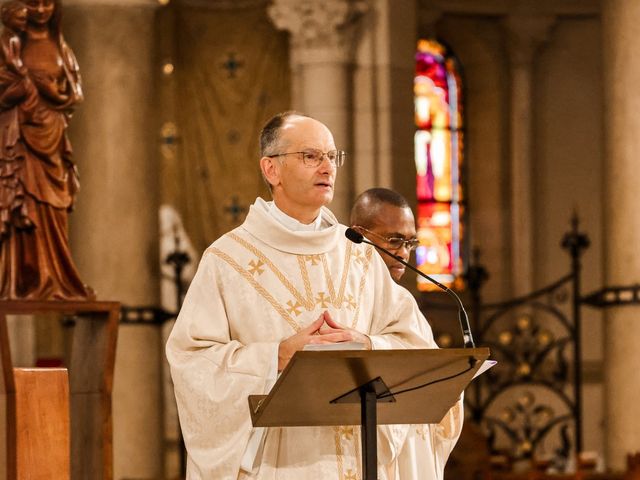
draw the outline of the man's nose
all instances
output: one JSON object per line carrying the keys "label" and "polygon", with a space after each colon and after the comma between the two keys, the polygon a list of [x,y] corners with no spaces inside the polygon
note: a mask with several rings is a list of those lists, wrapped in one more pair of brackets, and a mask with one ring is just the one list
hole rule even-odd
{"label": "man's nose", "polygon": [[396,254],[404,260],[407,261],[410,257],[411,250],[406,242],[402,244],[402,245],[396,252]]}
{"label": "man's nose", "polygon": [[322,171],[335,171],[337,168],[335,162],[331,161],[327,153],[323,153],[322,156],[322,160],[318,168]]}

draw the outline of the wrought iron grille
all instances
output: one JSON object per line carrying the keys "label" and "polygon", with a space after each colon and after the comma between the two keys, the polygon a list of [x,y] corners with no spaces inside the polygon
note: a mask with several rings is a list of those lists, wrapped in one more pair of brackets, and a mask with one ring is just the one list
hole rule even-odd
{"label": "wrought iron grille", "polygon": [[561,469],[572,451],[580,450],[581,401],[578,351],[576,339],[579,327],[572,316],[571,295],[573,276],[567,275],[553,284],[524,297],[496,305],[484,305],[479,311],[473,310],[478,317],[477,337],[483,346],[489,346],[498,365],[476,380],[467,393],[467,407],[473,420],[481,424],[487,434],[489,446],[492,453],[505,455],[513,460],[548,457]]}
{"label": "wrought iron grille", "polygon": [[[580,287],[581,255],[590,243],[587,236],[579,232],[577,217],[573,217],[571,231],[563,237],[562,246],[571,256],[571,268],[569,273],[551,284],[525,296],[494,304],[484,304],[481,297],[481,289],[488,276],[486,270],[475,261],[468,271],[465,278],[471,302],[468,306],[477,346],[488,346],[497,365],[472,382],[465,394],[466,408],[470,419],[479,424],[485,432],[491,454],[513,461],[532,459],[546,459],[558,469],[563,469],[573,452],[582,451],[582,402],[580,370],[581,361],[580,334]],[[431,308],[449,308],[441,304],[434,304],[423,297],[420,306],[428,313]]]}

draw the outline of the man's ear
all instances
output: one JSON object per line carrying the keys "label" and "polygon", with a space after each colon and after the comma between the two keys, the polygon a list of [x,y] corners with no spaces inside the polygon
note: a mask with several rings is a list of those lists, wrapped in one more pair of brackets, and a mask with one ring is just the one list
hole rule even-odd
{"label": "man's ear", "polygon": [[276,163],[275,158],[266,157],[262,157],[260,161],[260,166],[262,174],[265,180],[273,187],[274,187],[280,183],[280,176],[279,167]]}

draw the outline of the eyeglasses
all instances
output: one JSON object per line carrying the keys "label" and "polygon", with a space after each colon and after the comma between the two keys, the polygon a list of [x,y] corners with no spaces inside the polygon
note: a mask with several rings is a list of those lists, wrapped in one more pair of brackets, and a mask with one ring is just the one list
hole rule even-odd
{"label": "eyeglasses", "polygon": [[301,158],[304,165],[308,167],[318,167],[322,162],[325,156],[333,166],[339,167],[343,165],[346,157],[346,152],[341,150],[333,150],[326,152],[322,152],[321,150],[313,149],[309,149],[298,152],[291,152],[269,155],[267,157],[272,158],[289,155],[300,155]]}
{"label": "eyeglasses", "polygon": [[386,237],[371,231],[363,227],[359,226],[354,226],[353,228],[361,230],[382,240],[391,248],[388,249],[396,251],[399,250],[403,247],[407,248],[408,251],[411,251],[418,247],[420,242],[417,238],[413,238],[407,239],[400,237]]}

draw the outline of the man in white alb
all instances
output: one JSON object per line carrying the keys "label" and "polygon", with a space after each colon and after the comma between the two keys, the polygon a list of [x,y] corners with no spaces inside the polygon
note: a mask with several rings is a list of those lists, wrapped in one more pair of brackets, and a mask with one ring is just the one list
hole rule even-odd
{"label": "man in white alb", "polygon": [[[332,200],[337,170],[345,161],[345,153],[336,149],[331,131],[319,121],[291,111],[273,117],[260,133],[261,170],[272,191],[273,202],[256,199],[242,225],[219,238],[205,251],[167,344],[167,356],[170,364],[183,434],[188,454],[187,479],[354,480],[361,478],[359,427],[300,427],[253,429],[247,404],[247,395],[267,393],[294,353],[309,343],[361,342],[372,349],[437,348],[430,328],[409,292],[392,281],[385,264],[370,246],[353,244],[344,237],[345,228],[325,206]],[[378,427],[379,479],[384,480],[441,479],[445,462],[456,441],[462,425],[462,408],[459,401],[437,426],[388,425]]]}

